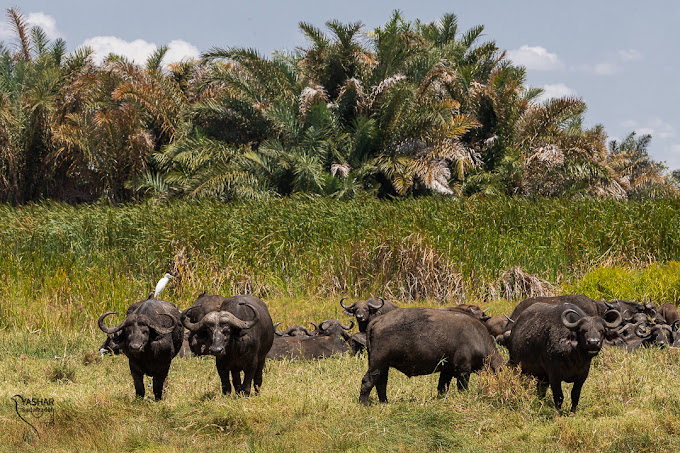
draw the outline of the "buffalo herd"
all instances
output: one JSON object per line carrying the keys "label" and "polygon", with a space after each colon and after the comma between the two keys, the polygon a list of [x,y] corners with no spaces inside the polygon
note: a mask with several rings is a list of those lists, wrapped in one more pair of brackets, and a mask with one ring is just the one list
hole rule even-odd
{"label": "buffalo herd", "polygon": [[[521,372],[536,379],[538,396],[544,399],[548,386],[552,392],[555,408],[560,412],[563,400],[562,382],[573,383],[571,394],[571,412],[576,411],[583,385],[587,378],[592,360],[604,346],[621,347],[629,351],[643,346],[680,347],[680,321],[675,305],[618,301],[599,301],[580,295],[529,298],[518,303],[510,315],[489,316],[477,306],[464,304],[441,308],[400,308],[394,303],[378,297],[345,305],[343,297],[340,302],[345,314],[355,318],[348,324],[331,319],[278,329],[281,323],[274,324],[265,303],[256,297],[244,295],[227,297],[202,293],[192,305],[183,311],[168,302],[151,297],[130,306],[123,321],[114,327],[107,327],[103,321],[114,312],[107,312],[98,317],[99,328],[108,335],[100,351],[127,355],[137,397],[144,398],[144,375],[152,376],[155,399],[160,401],[171,361],[177,354],[214,355],[222,392],[246,395],[260,391],[266,359],[275,360],[317,359],[366,350],[369,367],[361,382],[359,401],[365,405],[374,386],[380,402],[387,402],[387,385],[389,368],[394,368],[409,376],[439,373],[438,393],[445,394],[453,377],[459,390],[466,390],[471,373],[484,369],[495,371],[505,366],[520,367]],[[509,358],[506,363],[499,352],[499,345],[508,349]],[[350,332],[356,324],[359,330],[355,333]]]}

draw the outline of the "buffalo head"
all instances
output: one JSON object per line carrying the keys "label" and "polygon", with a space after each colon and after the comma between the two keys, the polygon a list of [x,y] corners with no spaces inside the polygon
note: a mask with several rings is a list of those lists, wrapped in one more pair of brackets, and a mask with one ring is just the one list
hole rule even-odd
{"label": "buffalo head", "polygon": [[227,347],[232,338],[239,335],[241,331],[249,329],[255,325],[259,320],[259,315],[253,306],[248,303],[243,303],[254,313],[254,319],[249,321],[245,321],[238,318],[232,313],[228,311],[213,311],[208,313],[200,320],[194,323],[190,321],[187,315],[190,311],[191,307],[182,313],[182,322],[185,328],[201,337],[198,341],[205,343],[200,347],[205,347],[210,354],[216,356],[224,356],[227,352]]}
{"label": "buffalo head", "polygon": [[115,312],[106,312],[99,317],[98,322],[99,328],[111,338],[115,338],[115,343],[127,354],[133,354],[143,352],[148,343],[157,336],[161,336],[169,334],[173,332],[177,324],[176,319],[171,315],[164,313],[158,314],[171,320],[171,327],[162,326],[158,320],[153,320],[146,315],[133,313],[129,314],[122,323],[114,327],[108,327],[103,324],[106,317],[113,314],[118,314]]}
{"label": "buffalo head", "polygon": [[561,313],[561,320],[564,326],[576,334],[576,339],[572,341],[572,345],[583,351],[590,356],[594,356],[598,354],[602,346],[605,337],[606,329],[613,329],[620,325],[621,321],[621,316],[619,312],[615,310],[608,311],[603,318],[596,316],[585,316],[573,309],[568,309]]}
{"label": "buffalo head", "polygon": [[[288,336],[307,337],[315,335],[314,333],[309,331],[305,326],[301,325],[293,325],[289,327],[289,328],[282,332],[277,330],[276,329],[281,323],[275,324],[275,333],[278,336]],[[316,328],[318,327],[313,323],[309,323]]]}
{"label": "buffalo head", "polygon": [[376,298],[369,298],[368,300],[356,302],[350,305],[344,305],[343,302],[347,297],[343,297],[340,302],[345,314],[356,317],[360,332],[365,332],[368,324],[373,317],[385,304],[385,300],[380,297]]}

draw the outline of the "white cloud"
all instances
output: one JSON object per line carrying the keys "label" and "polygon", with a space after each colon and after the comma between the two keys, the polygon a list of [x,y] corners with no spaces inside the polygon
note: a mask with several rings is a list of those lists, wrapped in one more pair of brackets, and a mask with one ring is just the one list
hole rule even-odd
{"label": "white cloud", "polygon": [[200,51],[196,47],[189,43],[182,40],[172,40],[168,45],[168,50],[163,61],[166,64],[174,63],[182,60],[193,59],[198,59],[200,56]]}
{"label": "white cloud", "polygon": [[594,70],[595,74],[600,75],[612,75],[620,72],[621,68],[617,65],[612,63],[599,63],[594,66]]}
{"label": "white cloud", "polygon": [[633,49],[629,49],[625,50],[620,50],[618,51],[618,55],[621,60],[625,62],[636,61],[641,60],[643,57],[642,53],[637,50]]}
{"label": "white cloud", "polygon": [[660,118],[657,117],[649,119],[644,122],[641,122],[633,120],[629,120],[622,122],[622,126],[627,129],[631,129],[638,135],[648,134],[652,136],[653,139],[661,139],[666,140],[675,137],[676,133],[674,126]]}
{"label": "white cloud", "polygon": [[538,46],[533,46],[523,45],[518,49],[507,51],[507,57],[515,63],[515,64],[523,66],[530,70],[554,70],[563,68],[564,65],[556,54],[548,52],[545,48]]}
{"label": "white cloud", "polygon": [[556,84],[547,84],[540,87],[544,90],[537,100],[541,102],[551,99],[558,98],[576,96],[576,91],[572,89],[561,83]]}
{"label": "white cloud", "polygon": [[94,53],[94,59],[96,63],[100,63],[111,53],[124,56],[129,59],[138,64],[143,64],[151,53],[157,48],[155,44],[146,42],[140,39],[130,42],[121,39],[113,36],[99,36],[88,39],[83,42],[82,46],[87,46],[93,49]]}
{"label": "white cloud", "polygon": [[[23,16],[29,29],[34,26],[38,26],[42,28],[48,39],[53,40],[64,36],[57,30],[56,24],[56,20],[52,17],[41,12],[35,12]],[[17,35],[15,28],[8,20],[0,21],[0,40],[7,41],[16,39]]]}
{"label": "white cloud", "polygon": [[38,26],[43,29],[48,39],[52,40],[58,38],[62,37],[62,35],[57,29],[56,24],[56,20],[52,17],[41,12],[35,13],[29,13],[26,19],[30,26]]}
{"label": "white cloud", "polygon": [[[155,44],[139,39],[130,42],[113,36],[98,36],[85,41],[82,45],[90,47],[94,50],[94,61],[99,64],[111,53],[123,56],[138,64],[143,65],[151,54],[159,48]],[[185,59],[197,58],[200,53],[196,47],[182,40],[173,40],[168,45],[169,48],[163,61],[165,65]]]}

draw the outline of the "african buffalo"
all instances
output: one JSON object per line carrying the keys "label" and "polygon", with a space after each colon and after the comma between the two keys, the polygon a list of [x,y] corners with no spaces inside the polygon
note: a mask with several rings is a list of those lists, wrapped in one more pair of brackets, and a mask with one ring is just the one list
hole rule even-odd
{"label": "african buffalo", "polygon": [[342,338],[348,342],[351,336],[348,331],[352,329],[355,323],[352,320],[349,325],[343,325],[340,321],[336,320],[332,320],[328,319],[330,320],[325,320],[318,324],[315,334],[318,336],[337,336]]}
{"label": "african buffalo", "polygon": [[[221,380],[222,394],[231,394],[230,372],[235,392],[249,395],[253,384],[255,392],[259,392],[262,382],[262,375],[266,356],[272,345],[274,338],[274,327],[268,309],[263,301],[252,296],[243,295],[226,298],[220,296],[203,294],[186,310],[182,313],[182,323],[190,332],[190,347],[196,355],[210,354],[216,357],[216,367]],[[242,370],[245,375],[241,381]]]}
{"label": "african buffalo", "polygon": [[456,311],[428,308],[403,308],[398,310],[393,310],[378,317],[369,324],[367,333],[368,369],[362,380],[359,401],[366,405],[371,391],[375,385],[380,402],[387,402],[386,388],[389,368],[394,367],[408,376],[423,375],[440,372],[438,387],[439,394],[446,393],[452,378],[456,376],[458,389],[467,389],[470,373],[483,369],[488,364],[494,371],[502,367],[503,361],[485,327],[480,321],[467,314]]}
{"label": "african buffalo", "polygon": [[507,322],[502,334],[500,334],[495,337],[499,344],[506,346],[509,339],[510,333],[514,327],[514,323],[526,309],[537,303],[544,303],[552,305],[558,305],[564,303],[570,303],[582,309],[588,316],[603,315],[609,308],[602,302],[596,301],[583,295],[573,294],[572,295],[550,296],[533,297],[525,299],[519,303],[517,305],[509,317],[507,317]]}
{"label": "african buffalo", "polygon": [[105,318],[116,312],[106,312],[99,317],[98,324],[101,330],[107,334],[113,346],[128,357],[129,365],[133,380],[137,397],[144,398],[145,390],[143,379],[144,375],[153,376],[153,391],[156,401],[162,398],[163,386],[168,373],[171,362],[182,346],[183,334],[183,328],[180,322],[180,312],[172,303],[155,299],[148,299],[134,304],[128,308],[125,320],[115,327],[108,327],[104,325]]}
{"label": "african buffalo", "polygon": [[537,303],[527,308],[514,322],[508,342],[508,347],[510,356],[508,364],[513,366],[520,365],[522,373],[534,376],[538,379],[538,396],[544,398],[549,383],[552,390],[555,407],[560,412],[563,399],[561,382],[574,382],[571,395],[572,402],[571,411],[576,411],[582,387],[588,375],[592,358],[598,354],[603,344],[606,330],[616,328],[621,323],[621,314],[613,309],[605,315],[608,320],[596,315],[590,315],[576,305],[569,303],[555,304]]}
{"label": "african buffalo", "polygon": [[325,320],[319,324],[313,336],[282,336],[275,338],[272,347],[267,355],[267,358],[276,360],[285,359],[316,359],[329,357],[335,354],[343,354],[349,350],[349,341],[351,336],[347,331],[353,327],[353,321],[348,327],[336,320]]}
{"label": "african buffalo", "polygon": [[636,335],[627,338],[623,345],[629,352],[640,347],[657,347],[664,348],[674,345],[676,335],[668,324],[650,324],[643,322],[639,322],[634,330]]}
{"label": "african buffalo", "polygon": [[266,357],[275,360],[289,359],[293,360],[298,359],[308,360],[326,358],[338,354],[343,354],[350,349],[348,344],[341,337],[333,336],[313,336],[309,337],[275,337],[272,347]]}
{"label": "african buffalo", "polygon": [[502,334],[505,329],[507,322],[507,316],[493,316],[483,322],[489,333],[495,339],[498,335]]}
{"label": "african buffalo", "polygon": [[[315,332],[310,332],[305,326],[299,325],[293,325],[289,327],[289,328],[282,332],[275,329],[275,334],[278,336],[295,336],[306,337],[313,336]],[[274,327],[276,328],[282,323],[277,323]]]}
{"label": "african buffalo", "polygon": [[[675,305],[670,303],[664,303],[659,307],[659,311],[664,318],[666,324],[671,326],[676,325],[680,317],[678,313],[677,309]],[[674,329],[677,330],[677,327]]]}
{"label": "african buffalo", "polygon": [[610,302],[604,302],[609,309],[614,309],[620,312],[624,322],[638,323],[640,319],[646,318],[655,323],[662,323],[666,322],[658,307],[649,301],[643,304],[632,301],[618,300],[616,299]]}
{"label": "african buffalo", "polygon": [[365,332],[370,321],[379,316],[398,308],[394,303],[387,301],[379,297],[378,299],[370,298],[367,300],[359,301],[347,306],[342,303],[345,298],[341,299],[340,304],[344,310],[344,313],[351,316],[355,316],[358,324],[359,332]]}

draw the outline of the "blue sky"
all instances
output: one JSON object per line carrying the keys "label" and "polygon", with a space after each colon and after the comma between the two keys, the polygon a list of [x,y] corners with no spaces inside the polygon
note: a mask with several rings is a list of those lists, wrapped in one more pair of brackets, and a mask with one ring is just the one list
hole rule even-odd
{"label": "blue sky", "polygon": [[[446,13],[456,13],[461,32],[475,25],[485,25],[484,40],[495,40],[499,48],[506,50],[513,61],[526,67],[528,85],[546,88],[546,95],[571,95],[580,97],[587,103],[586,126],[603,124],[611,139],[622,139],[631,132],[653,135],[648,150],[655,160],[664,161],[671,170],[680,168],[680,91],[674,83],[680,72],[680,2],[668,0],[633,1],[573,0],[566,3],[543,0],[487,1],[398,1],[384,2],[348,0],[333,2],[304,0],[288,2],[256,0],[227,1],[199,0],[188,2],[148,0],[129,1],[73,0],[22,0],[20,4],[0,0],[3,11],[16,6],[30,21],[43,27],[51,38],[62,37],[71,51],[83,45],[92,46],[103,58],[107,52],[119,53],[141,62],[158,46],[170,44],[170,59],[194,57],[213,47],[253,47],[265,56],[275,50],[290,50],[307,44],[298,30],[298,22],[305,21],[322,28],[328,19],[363,23],[365,32],[385,23],[394,9],[399,9],[408,20],[434,21]],[[4,19],[0,24],[0,39],[11,46],[13,33]]]}

